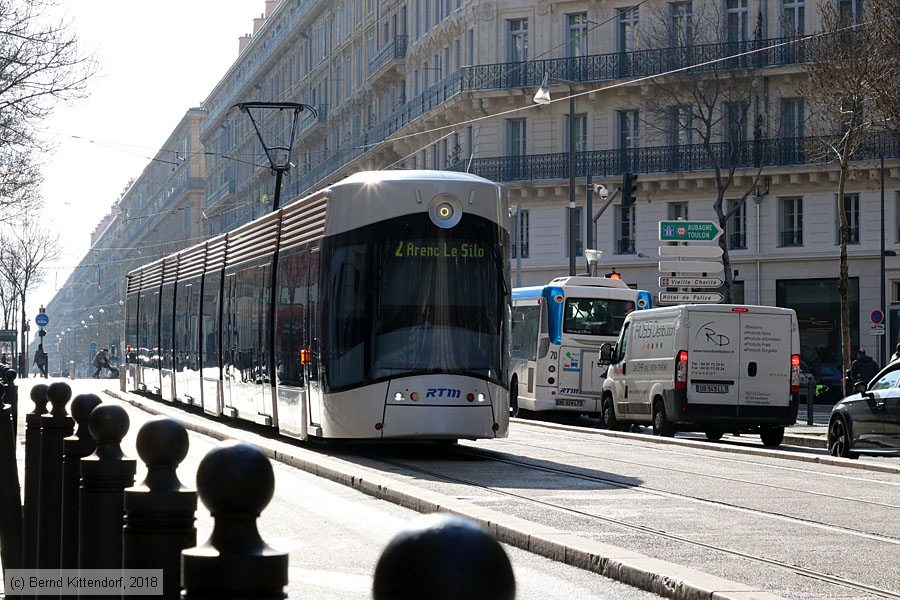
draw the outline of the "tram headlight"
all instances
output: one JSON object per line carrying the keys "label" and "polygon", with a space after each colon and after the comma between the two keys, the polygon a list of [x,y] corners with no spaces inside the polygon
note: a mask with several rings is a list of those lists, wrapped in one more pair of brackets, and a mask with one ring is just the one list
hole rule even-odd
{"label": "tram headlight", "polygon": [[462,207],[461,203],[457,197],[448,193],[440,193],[433,197],[429,206],[429,214],[430,218],[434,224],[441,228],[448,229],[453,227],[461,221],[462,213]]}

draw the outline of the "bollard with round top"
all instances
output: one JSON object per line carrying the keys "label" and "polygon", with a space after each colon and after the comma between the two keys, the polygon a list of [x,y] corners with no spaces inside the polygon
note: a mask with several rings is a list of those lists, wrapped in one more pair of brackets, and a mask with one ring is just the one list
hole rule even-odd
{"label": "bollard with round top", "polygon": [[197,485],[199,496],[214,518],[214,528],[209,540],[204,545],[182,551],[182,599],[187,600],[208,600],[226,598],[242,598],[260,600],[280,600],[286,598],[284,590],[288,580],[288,554],[270,548],[262,539],[257,528],[257,519],[274,494],[274,473],[270,462],[260,450],[251,444],[229,440],[207,453],[200,463],[197,473]]}
{"label": "bollard with round top", "polygon": [[147,478],[139,485],[125,490],[125,526],[123,530],[123,568],[128,569],[163,569],[163,598],[177,600],[180,596],[180,576],[181,550],[196,546],[196,531],[194,517],[197,506],[197,493],[184,487],[177,477],[176,468],[187,456],[189,444],[187,430],[177,421],[167,417],[156,417],[144,424],[138,432],[136,445],[139,456],[147,467]]}
{"label": "bollard with round top", "polygon": [[373,583],[373,600],[408,600],[428,598],[432,600],[453,600],[464,598],[471,600],[513,600],[516,592],[514,574],[507,555],[497,540],[485,529],[469,519],[447,514],[432,514],[415,519],[411,525],[393,538],[383,551],[377,563]]}
{"label": "bollard with round top", "polygon": [[76,569],[78,565],[78,558],[80,463],[81,459],[93,453],[96,447],[95,441],[89,430],[88,422],[91,413],[102,401],[96,394],[79,394],[72,400],[71,407],[72,416],[78,427],[74,434],[64,439],[63,460],[63,472],[60,541],[60,566],[64,569]]}
{"label": "bollard with round top", "polygon": [[54,382],[48,386],[47,397],[51,405],[50,413],[41,416],[40,471],[41,486],[39,495],[37,569],[58,569],[60,557],[60,540],[62,489],[62,469],[63,439],[73,433],[75,421],[66,413],[66,406],[72,395],[70,386],[63,382]]}
{"label": "bollard with round top", "polygon": [[15,456],[12,452],[12,447],[16,442],[11,421],[12,415],[10,406],[0,400],[0,561],[4,570],[21,568],[22,554],[22,511],[17,464]]}
{"label": "bollard with round top", "polygon": [[40,456],[41,416],[46,412],[48,384],[35,384],[30,391],[30,397],[34,405],[34,409],[26,415],[25,447],[24,498],[23,515],[23,569],[34,569],[37,564],[38,530],[38,508],[40,488]]}
{"label": "bollard with round top", "polygon": [[119,445],[129,429],[129,419],[125,410],[120,406],[113,404],[101,404],[92,410],[88,422],[90,432],[96,441],[96,449],[93,454],[81,459],[81,484],[79,502],[79,542],[78,569],[122,569],[122,530],[124,519],[124,490],[134,484],[136,461],[125,457]]}

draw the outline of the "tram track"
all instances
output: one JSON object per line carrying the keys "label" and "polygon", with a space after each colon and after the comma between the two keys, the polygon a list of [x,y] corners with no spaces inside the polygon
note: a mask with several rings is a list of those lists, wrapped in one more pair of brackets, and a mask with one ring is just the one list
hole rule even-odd
{"label": "tram track", "polygon": [[[379,458],[371,460],[418,475],[441,480],[450,483],[468,486],[554,510],[663,539],[778,568],[802,577],[884,598],[900,599],[900,592],[884,589],[847,578],[789,563],[784,561],[709,543],[690,537],[668,532],[662,529],[567,506],[525,494],[481,483],[474,480],[453,475],[394,459]],[[490,455],[497,453],[490,451],[456,448],[449,452],[505,463],[525,468],[537,469],[595,481],[618,487],[629,488],[633,486],[616,481],[523,462]],[[900,540],[818,523],[784,517],[793,520],[799,524],[828,527],[841,533],[879,538],[883,543],[900,544]],[[660,492],[641,487],[642,491],[659,494]],[[745,511],[766,514],[766,512],[740,508]],[[725,503],[711,502],[710,504],[728,507]],[[703,499],[685,497],[694,501]]]}
{"label": "tram track", "polygon": [[[677,472],[692,476],[762,487],[770,489],[844,501],[890,509],[900,509],[900,504],[894,504],[826,493],[805,489],[732,477],[727,477],[705,473],[644,462],[571,451],[555,447],[510,440],[505,443],[544,452],[551,452],[583,458],[593,458],[603,461],[644,468],[665,470],[669,472]],[[724,457],[711,457],[713,460],[744,464],[765,468],[786,469],[820,477],[824,475],[821,471],[774,465],[754,461]],[[896,483],[836,474],[830,476],[853,479],[881,485],[900,486]],[[688,454],[666,448],[650,448],[655,452],[663,452],[680,455]],[[611,446],[621,445],[621,439],[614,442],[603,441],[598,443]],[[647,446],[641,446],[642,450],[647,450]]]}

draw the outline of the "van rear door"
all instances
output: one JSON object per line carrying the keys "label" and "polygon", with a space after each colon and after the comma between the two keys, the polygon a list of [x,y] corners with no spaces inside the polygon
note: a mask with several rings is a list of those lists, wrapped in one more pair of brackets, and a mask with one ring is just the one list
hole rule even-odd
{"label": "van rear door", "polygon": [[792,320],[790,312],[757,312],[761,309],[750,307],[748,312],[741,313],[740,397],[739,401],[741,417],[766,416],[770,413],[767,407],[787,407],[790,401],[790,385]]}
{"label": "van rear door", "polygon": [[690,323],[688,344],[689,376],[687,392],[689,405],[712,405],[703,413],[713,416],[724,417],[736,415],[739,402],[740,345],[740,314],[713,309],[706,310],[702,307],[691,307],[689,314]]}

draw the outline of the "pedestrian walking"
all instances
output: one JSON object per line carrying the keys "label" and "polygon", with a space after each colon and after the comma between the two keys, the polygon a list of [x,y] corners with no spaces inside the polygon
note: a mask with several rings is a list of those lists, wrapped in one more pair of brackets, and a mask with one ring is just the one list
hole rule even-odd
{"label": "pedestrian walking", "polygon": [[34,356],[33,365],[37,367],[41,377],[46,378],[48,377],[48,355],[44,350],[42,344],[39,344]]}
{"label": "pedestrian walking", "polygon": [[854,382],[863,382],[868,383],[879,372],[879,366],[873,359],[866,354],[865,350],[861,349],[858,352],[857,359],[852,362],[850,371],[851,377]]}
{"label": "pedestrian walking", "polygon": [[101,373],[104,368],[112,372],[113,369],[108,359],[108,348],[102,348],[95,356],[91,363],[96,369],[91,378],[99,378]]}

